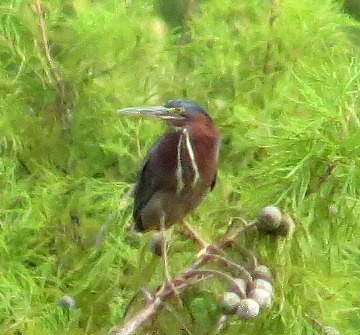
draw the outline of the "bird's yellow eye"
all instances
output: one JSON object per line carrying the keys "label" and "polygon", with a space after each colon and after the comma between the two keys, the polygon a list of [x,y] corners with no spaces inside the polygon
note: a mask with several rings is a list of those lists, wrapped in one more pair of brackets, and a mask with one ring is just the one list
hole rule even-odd
{"label": "bird's yellow eye", "polygon": [[177,108],[176,109],[176,113],[182,116],[185,116],[186,114],[185,108],[181,107]]}
{"label": "bird's yellow eye", "polygon": [[187,115],[186,112],[185,108],[181,107],[171,107],[173,108],[169,108],[166,110],[174,116],[181,117],[185,117]]}

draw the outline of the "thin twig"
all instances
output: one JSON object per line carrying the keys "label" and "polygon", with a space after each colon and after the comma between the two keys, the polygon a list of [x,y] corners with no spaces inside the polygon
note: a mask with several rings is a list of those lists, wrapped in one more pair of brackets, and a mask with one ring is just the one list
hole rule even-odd
{"label": "thin twig", "polygon": [[151,318],[157,311],[163,302],[160,298],[156,298],[152,303],[147,306],[134,317],[133,317],[120,328],[116,328],[110,331],[110,335],[129,335],[134,333],[143,323]]}
{"label": "thin twig", "polygon": [[194,271],[193,275],[213,275],[219,277],[226,280],[229,284],[231,284],[236,294],[243,299],[244,298],[246,297],[246,292],[243,291],[236,282],[231,276],[221,271],[212,269],[201,269]]}
{"label": "thin twig", "polygon": [[181,319],[181,318],[174,308],[168,304],[165,304],[165,308],[169,313],[173,315],[175,319],[179,324],[182,328],[188,335],[192,335],[191,331],[190,331]]}
{"label": "thin twig", "polygon": [[31,171],[27,166],[24,161],[20,158],[18,154],[16,154],[16,157],[18,161],[23,168],[27,174],[31,174]]}
{"label": "thin twig", "polygon": [[34,4],[35,10],[38,16],[39,21],[39,25],[43,44],[46,57],[51,69],[60,90],[60,94],[62,95],[64,94],[63,89],[62,79],[56,67],[52,58],[49,46],[48,41],[45,22],[43,17],[43,13],[41,5],[40,0],[34,0]]}
{"label": "thin twig", "polygon": [[[145,308],[128,320],[125,324],[120,327],[117,327],[111,330],[109,334],[114,335],[130,335],[134,333],[144,323],[156,314],[162,305],[163,305],[164,301],[174,294],[173,290],[171,288],[167,288],[164,290],[162,290],[161,294],[155,297],[152,302],[145,306]],[[214,274],[209,274],[204,277],[199,279],[192,283],[192,285],[204,280],[211,278]],[[180,290],[189,286],[189,283],[185,282],[175,288],[180,291]]]}
{"label": "thin twig", "polygon": [[231,234],[227,235],[222,239],[219,242],[217,246],[220,249],[227,246],[232,245],[234,242],[238,237],[240,235],[248,231],[249,230],[256,228],[256,227],[258,223],[257,221],[252,221],[254,222],[251,222],[240,229]]}
{"label": "thin twig", "polygon": [[337,164],[336,162],[330,162],[327,167],[325,172],[319,178],[319,183],[320,185],[325,182],[332,173],[335,168]]}
{"label": "thin twig", "polygon": [[[267,42],[264,60],[263,67],[263,73],[264,75],[268,74],[269,70],[270,54],[271,54],[272,44],[272,35],[268,40]],[[268,23],[271,36],[273,32],[272,32],[275,20],[277,19],[276,8],[277,10],[277,0],[271,0],[271,5],[269,19]]]}
{"label": "thin twig", "polygon": [[235,248],[241,252],[249,261],[249,269],[250,267],[253,271],[257,267],[258,263],[257,259],[253,253],[242,245],[238,243],[236,243]]}
{"label": "thin twig", "polygon": [[233,269],[241,274],[244,278],[247,283],[251,283],[252,282],[252,278],[249,272],[242,266],[224,257],[214,254],[213,253],[212,257],[222,262]]}
{"label": "thin twig", "polygon": [[46,26],[40,0],[33,0],[34,4],[33,8],[38,17],[39,25],[41,36],[41,41],[43,45],[44,50],[46,59],[50,69],[50,73],[52,78],[55,82],[54,86],[57,91],[59,95],[60,107],[59,112],[61,119],[62,124],[64,129],[69,129],[69,123],[68,110],[69,102],[67,101],[65,83],[61,76],[61,75],[55,64],[52,57],[51,52],[49,45],[48,38],[46,30]]}
{"label": "thin twig", "polygon": [[230,221],[227,227],[225,234],[226,235],[231,231],[237,220],[240,220],[245,227],[248,224],[246,220],[240,217],[232,217],[231,216]]}
{"label": "thin twig", "polygon": [[[233,244],[235,239],[240,235],[256,227],[257,222],[255,221],[248,224],[234,232],[223,237],[216,243],[212,245],[208,245],[202,253],[200,253],[198,257],[190,267],[180,274],[172,278],[172,283],[176,290],[176,292],[204,280],[211,278],[215,276],[220,277],[226,280],[238,289],[239,296],[245,296],[245,292],[242,292],[232,277],[225,273],[217,270],[209,269],[200,269],[200,267],[215,257],[219,259],[224,260],[224,258],[218,254],[224,255],[222,248]],[[157,290],[153,296],[149,292],[148,297],[153,297],[151,301],[148,300],[143,310],[134,315],[121,326],[113,329],[110,333],[112,335],[131,335],[147,321],[151,319],[159,310],[164,304],[164,302],[174,294],[174,289],[166,282],[159,286]],[[231,260],[226,260],[228,264],[235,265]],[[240,267],[235,267],[239,270],[244,270]]]}
{"label": "thin twig", "polygon": [[217,335],[221,333],[224,329],[226,325],[227,317],[227,315],[223,314],[219,317],[217,324],[216,329],[214,333],[214,335]]}
{"label": "thin twig", "polygon": [[329,162],[324,173],[318,177],[318,179],[317,183],[313,186],[308,188],[307,193],[306,191],[306,196],[308,196],[313,193],[317,191],[321,186],[321,185],[325,183],[332,174],[337,165],[337,162]]}

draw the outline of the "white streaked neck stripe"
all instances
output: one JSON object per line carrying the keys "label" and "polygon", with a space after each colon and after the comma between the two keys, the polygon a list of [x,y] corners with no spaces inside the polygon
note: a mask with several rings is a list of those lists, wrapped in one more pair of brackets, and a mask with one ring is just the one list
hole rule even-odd
{"label": "white streaked neck stripe", "polygon": [[188,152],[191,162],[192,167],[194,172],[194,178],[192,184],[193,188],[199,180],[200,179],[200,175],[198,167],[196,160],[195,154],[191,141],[188,130],[185,127],[182,132],[185,136],[186,144],[186,148]]}
{"label": "white streaked neck stripe", "polygon": [[177,165],[176,170],[177,190],[177,194],[179,194],[183,189],[185,185],[184,184],[183,175],[181,158],[182,150],[183,132],[180,133],[179,141],[177,147]]}

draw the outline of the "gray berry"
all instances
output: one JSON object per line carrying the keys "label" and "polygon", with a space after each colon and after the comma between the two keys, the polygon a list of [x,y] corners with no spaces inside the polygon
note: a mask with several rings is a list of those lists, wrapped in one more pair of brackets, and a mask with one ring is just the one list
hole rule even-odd
{"label": "gray berry", "polygon": [[251,299],[242,299],[237,309],[237,316],[243,319],[250,319],[256,317],[259,313],[260,307],[258,303],[255,300]]}
{"label": "gray berry", "polygon": [[236,310],[239,305],[241,300],[239,296],[233,292],[225,292],[222,297],[220,303],[225,313],[231,314],[236,312]]}
{"label": "gray berry", "polygon": [[[230,292],[234,292],[234,293],[238,294],[239,290],[242,294],[242,297],[240,298],[245,298],[247,289],[247,283],[244,279],[240,278],[235,278],[234,280],[233,278],[234,284],[230,285],[229,290]],[[236,288],[235,286],[236,283]]]}
{"label": "gray berry", "polygon": [[323,333],[326,335],[340,335],[340,332],[336,329],[332,327],[328,326],[325,326],[323,329]]}
{"label": "gray berry", "polygon": [[273,292],[273,288],[272,285],[269,281],[262,279],[255,279],[253,283],[254,283],[254,288],[261,289],[262,289],[270,293],[270,296]]}
{"label": "gray berry", "polygon": [[258,217],[258,229],[264,232],[272,232],[276,230],[280,225],[281,220],[282,216],[281,212],[279,208],[275,206],[268,206],[264,208],[263,208],[260,213]]}
{"label": "gray berry", "polygon": [[338,215],[338,208],[335,204],[331,204],[330,206],[329,204],[328,210],[329,216],[333,217]]}
{"label": "gray berry", "polygon": [[272,274],[270,269],[266,266],[264,265],[257,265],[255,269],[252,274],[252,277],[255,279],[262,279],[266,280],[270,282],[272,278]]}
{"label": "gray berry", "polygon": [[249,293],[249,297],[256,301],[259,305],[261,307],[269,307],[271,304],[271,293],[263,289],[259,288],[255,288]]}
{"label": "gray berry", "polygon": [[59,300],[59,304],[64,310],[68,310],[74,308],[76,304],[76,302],[74,298],[70,296],[66,295],[65,295]]}

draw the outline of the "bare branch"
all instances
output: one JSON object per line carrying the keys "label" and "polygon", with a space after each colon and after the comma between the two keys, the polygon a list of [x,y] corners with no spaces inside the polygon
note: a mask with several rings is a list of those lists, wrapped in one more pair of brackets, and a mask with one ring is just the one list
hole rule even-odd
{"label": "bare branch", "polygon": [[252,278],[249,272],[242,266],[224,257],[217,255],[212,255],[213,258],[218,260],[222,262],[233,269],[237,272],[241,274],[244,278],[247,283],[251,283],[252,282]]}
{"label": "bare branch", "polygon": [[[171,283],[173,287],[167,283],[160,285],[154,294],[144,290],[146,297],[145,308],[133,316],[121,326],[117,327],[110,331],[110,335],[131,335],[147,321],[156,315],[160,309],[165,305],[164,302],[174,294],[174,288],[178,291],[196,284],[201,281],[216,277],[220,277],[224,279],[234,286],[238,290],[237,294],[241,297],[245,297],[246,293],[240,288],[231,276],[224,272],[213,269],[199,269],[210,261],[215,259],[220,261],[243,275],[246,281],[251,283],[252,279],[249,273],[240,265],[227,258],[225,251],[221,248],[234,244],[235,240],[242,234],[252,229],[256,228],[257,223],[256,221],[246,224],[246,221],[243,221],[246,225],[234,232],[226,234],[216,243],[207,246],[204,250],[204,252],[200,252],[191,266],[178,275],[172,278]],[[220,331],[224,326],[220,324]],[[225,322],[222,318],[220,321]]]}
{"label": "bare branch", "polygon": [[46,31],[46,27],[43,15],[43,13],[41,5],[40,0],[34,0],[34,5],[35,11],[38,16],[39,24],[42,40],[42,42],[47,60],[50,67],[52,71],[54,77],[57,83],[57,88],[61,90],[60,91],[59,93],[63,95],[64,94],[63,90],[64,88],[62,83],[62,79],[59,72],[56,67],[54,62],[52,58],[49,46],[48,39]]}
{"label": "bare branch", "polygon": [[[34,2],[33,8],[38,17],[39,25],[41,36],[41,41],[43,46],[46,59],[50,69],[49,77],[55,81],[54,87],[57,91],[59,95],[59,100],[60,104],[59,113],[61,118],[62,124],[64,129],[69,129],[69,125],[68,110],[69,103],[67,100],[65,83],[61,76],[61,75],[55,64],[52,57],[51,52],[49,45],[48,38],[46,30],[46,26],[40,0],[33,0]],[[37,42],[35,39],[35,43],[37,46]]]}
{"label": "bare branch", "polygon": [[[272,46],[272,37],[271,35],[267,42],[264,60],[263,67],[263,74],[265,75],[269,73],[270,58]],[[270,33],[271,34],[273,33],[273,29],[274,23],[278,16],[276,12],[277,10],[277,0],[272,0],[271,3],[270,13],[268,22]]]}
{"label": "bare branch", "polygon": [[224,329],[226,325],[227,317],[227,315],[223,314],[219,317],[217,324],[216,329],[214,333],[214,335],[217,335],[221,333]]}
{"label": "bare branch", "polygon": [[133,317],[120,328],[116,328],[110,331],[110,335],[129,335],[134,333],[143,323],[151,318],[157,311],[161,305],[163,301],[159,298],[156,298],[153,302],[147,306],[141,311]]}

